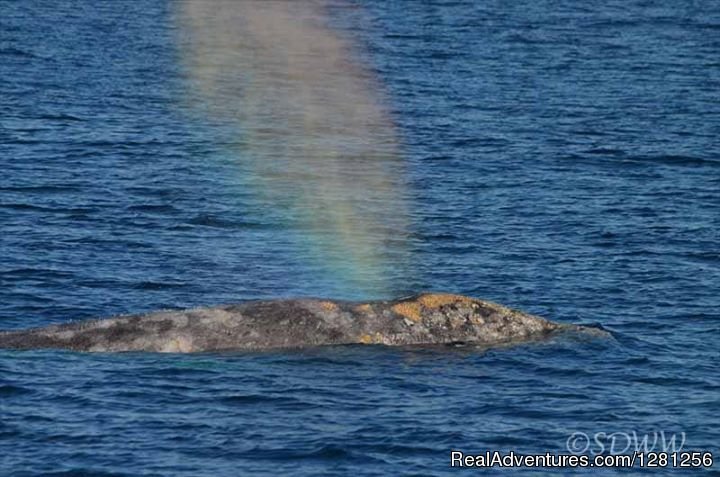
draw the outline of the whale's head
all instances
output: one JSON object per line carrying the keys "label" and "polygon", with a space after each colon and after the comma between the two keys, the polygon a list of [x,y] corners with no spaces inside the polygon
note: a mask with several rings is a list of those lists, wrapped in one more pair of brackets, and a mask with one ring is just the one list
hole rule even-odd
{"label": "whale's head", "polygon": [[430,336],[436,342],[493,343],[518,341],[550,333],[562,328],[566,325],[554,323],[539,317],[522,312],[491,302],[461,295],[442,293],[424,293],[400,300],[391,307],[391,311],[404,320],[405,324],[412,329],[411,333]]}

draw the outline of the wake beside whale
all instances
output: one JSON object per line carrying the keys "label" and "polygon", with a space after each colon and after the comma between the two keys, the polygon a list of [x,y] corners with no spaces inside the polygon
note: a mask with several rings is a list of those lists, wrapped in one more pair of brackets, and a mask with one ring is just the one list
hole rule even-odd
{"label": "wake beside whale", "polygon": [[391,301],[353,302],[316,299],[293,299],[260,301],[175,311],[164,311],[85,321],[0,333],[0,349],[63,349],[88,352],[125,352],[129,351],[181,353],[219,351],[249,351],[329,345],[363,344],[408,345],[463,343],[490,346],[539,340],[564,330],[585,331],[596,334],[603,332],[598,329],[553,322],[490,302],[454,294],[427,293]]}

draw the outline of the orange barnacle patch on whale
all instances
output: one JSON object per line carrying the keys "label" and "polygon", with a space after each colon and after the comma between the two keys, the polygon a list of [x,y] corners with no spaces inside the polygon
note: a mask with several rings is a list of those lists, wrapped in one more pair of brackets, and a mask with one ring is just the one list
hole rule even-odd
{"label": "orange barnacle patch on whale", "polygon": [[414,322],[419,322],[421,319],[421,313],[422,309],[420,303],[410,301],[412,302],[405,302],[399,303],[395,305],[390,309],[394,312]]}
{"label": "orange barnacle patch on whale", "polygon": [[372,344],[373,342],[373,337],[367,334],[363,334],[359,339],[360,343],[365,344]]}
{"label": "orange barnacle patch on whale", "polygon": [[372,306],[369,304],[363,304],[356,306],[354,309],[354,311],[362,313],[368,313],[372,311]]}
{"label": "orange barnacle patch on whale", "polygon": [[473,299],[465,296],[452,294],[430,293],[419,296],[415,301],[407,301],[396,304],[391,309],[396,313],[414,322],[419,322],[422,318],[422,313],[424,309],[429,310],[433,310],[449,304],[469,304],[474,303]]}
{"label": "orange barnacle patch on whale", "polygon": [[330,301],[322,301],[321,300],[320,305],[324,310],[329,311],[336,311],[339,309],[338,305]]}
{"label": "orange barnacle patch on whale", "polygon": [[377,332],[373,335],[367,334],[360,335],[359,342],[363,344],[385,344],[385,337],[381,333]]}
{"label": "orange barnacle patch on whale", "polygon": [[474,325],[478,325],[479,326],[485,324],[485,320],[482,317],[474,315],[472,316],[470,316],[470,320]]}
{"label": "orange barnacle patch on whale", "polygon": [[417,300],[423,306],[430,309],[435,309],[447,305],[457,303],[470,303],[474,301],[470,298],[461,295],[433,293],[434,294],[425,294],[419,297]]}

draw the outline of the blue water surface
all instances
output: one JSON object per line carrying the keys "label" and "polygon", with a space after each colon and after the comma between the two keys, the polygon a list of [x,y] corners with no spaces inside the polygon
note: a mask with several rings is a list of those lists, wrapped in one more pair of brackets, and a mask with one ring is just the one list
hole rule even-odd
{"label": "blue water surface", "polygon": [[[230,143],[225,127],[197,113],[178,48],[177,2],[157,0],[0,1],[0,329],[13,329],[123,313],[290,296],[321,296],[364,299],[428,289],[464,293],[504,303],[558,321],[603,325],[611,339],[569,336],[542,343],[495,350],[353,347],[245,354],[162,355],[0,351],[0,476],[451,475],[450,450],[567,453],[571,435],[616,434],[623,449],[627,435],[676,437],[685,450],[709,450],[720,460],[720,83],[720,4],[709,1],[453,1],[351,0],[330,4],[331,26],[353,40],[380,80],[402,136],[409,195],[411,273],[388,261],[396,288],[370,296],[324,274],[307,256],[298,232],[242,185],[242,148]],[[676,473],[672,468],[646,470],[654,475]],[[566,475],[569,469],[544,469],[547,474]],[[498,474],[526,472],[518,469],[492,469]],[[585,455],[602,449],[591,441]]]}

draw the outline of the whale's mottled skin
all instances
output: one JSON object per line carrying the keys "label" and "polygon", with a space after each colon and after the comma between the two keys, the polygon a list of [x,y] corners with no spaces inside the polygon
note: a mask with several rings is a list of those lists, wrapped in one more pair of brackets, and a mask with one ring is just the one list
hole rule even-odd
{"label": "whale's mottled skin", "polygon": [[391,301],[355,302],[315,299],[295,299],[260,301],[178,311],[165,311],[56,325],[40,328],[0,333],[0,348],[27,349],[50,348],[97,352],[195,352],[243,350],[259,350],[327,345],[360,344],[406,345],[466,343],[490,346],[541,339],[559,330],[583,328],[573,325],[559,324],[490,302],[458,295],[427,293]]}

